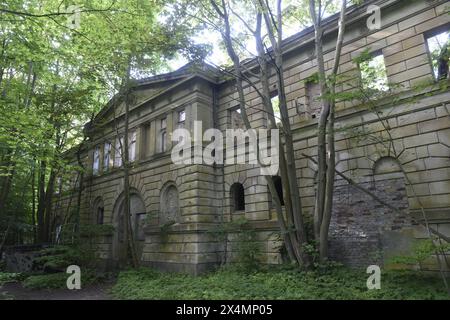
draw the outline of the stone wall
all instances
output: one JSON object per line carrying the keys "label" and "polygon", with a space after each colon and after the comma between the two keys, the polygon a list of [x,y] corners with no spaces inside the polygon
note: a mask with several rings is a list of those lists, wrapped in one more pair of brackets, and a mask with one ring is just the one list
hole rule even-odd
{"label": "stone wall", "polygon": [[[345,36],[339,72],[359,79],[359,68],[353,61],[365,48],[383,53],[389,81],[401,84],[394,98],[375,101],[378,113],[360,101],[347,101],[338,104],[336,118],[337,169],[399,210],[401,214],[385,208],[337,177],[330,245],[332,257],[351,265],[362,266],[374,263],[385,263],[391,257],[408,251],[415,239],[427,238],[420,224],[422,206],[433,227],[450,235],[450,92],[440,90],[436,83],[419,91],[411,89],[417,84],[433,78],[425,37],[438,28],[447,28],[450,24],[447,1],[391,1],[372,1],[382,7],[382,30],[368,31],[366,25],[367,14],[364,7],[352,11]],[[234,83],[202,75],[178,79],[174,76],[163,84],[145,84],[137,97],[138,104],[132,107],[130,129],[137,129],[137,160],[133,165],[130,182],[134,192],[143,200],[148,219],[144,232],[141,259],[143,263],[167,270],[177,270],[198,273],[222,262],[225,255],[230,259],[236,255],[233,236],[229,236],[227,246],[210,232],[222,223],[245,217],[258,232],[257,239],[263,253],[262,261],[269,264],[282,262],[276,216],[270,205],[270,198],[264,177],[259,175],[259,168],[247,165],[174,165],[170,159],[171,142],[167,142],[168,152],[158,154],[156,145],[157,121],[167,115],[169,132],[176,127],[176,112],[182,108],[186,111],[186,127],[191,130],[194,120],[203,120],[203,129],[215,127],[223,131],[231,127],[231,111],[237,107],[237,94]],[[306,214],[310,214],[314,204],[315,165],[303,155],[315,156],[317,144],[317,120],[315,106],[309,106],[310,112],[298,107],[298,103],[312,103],[306,79],[318,71],[313,55],[313,30],[309,29],[287,40],[284,61],[284,72],[290,120],[294,133],[294,146],[301,196]],[[114,169],[96,176],[88,174],[82,200],[82,215],[84,223],[92,220],[94,202],[101,196],[104,204],[104,223],[116,225],[118,208],[123,188],[122,171]],[[93,147],[117,136],[111,113],[107,108],[99,116],[107,125],[95,126],[84,156],[86,167],[91,169]],[[162,191],[169,182],[178,189],[179,216],[175,224],[163,230],[158,217],[163,210]],[[253,88],[249,86],[244,89],[249,117],[254,128],[265,128],[267,121],[261,99]],[[326,27],[324,54],[327,69],[332,68],[336,31],[336,26],[332,19]],[[245,211],[231,211],[231,187],[235,182],[244,185]],[[116,235],[98,244],[104,259],[114,259]],[[74,206],[75,200],[61,196],[55,205],[62,215],[66,214],[69,203]],[[123,104],[119,104],[116,111],[122,131]],[[391,158],[395,159],[395,171],[383,161]],[[275,78],[271,78],[271,88],[276,91]],[[350,89],[342,84],[337,90],[345,91]],[[406,177],[397,175],[399,170],[406,172]]]}
{"label": "stone wall", "polygon": [[6,271],[16,273],[27,273],[38,270],[34,260],[42,255],[41,250],[49,246],[43,245],[22,245],[20,246],[9,246],[5,247],[1,257],[1,261],[5,263]]}
{"label": "stone wall", "polygon": [[[423,222],[420,213],[423,206],[429,221],[436,221],[436,227],[448,233],[450,202],[450,149],[449,92],[440,90],[438,85],[431,85],[419,91],[415,87],[434,80],[425,38],[436,30],[449,30],[450,18],[447,1],[388,1],[379,3],[382,8],[382,30],[368,31],[365,25],[367,15],[364,11],[353,16],[346,32],[341,58],[340,74],[359,80],[359,68],[352,60],[368,48],[372,52],[382,52],[387,70],[388,82],[398,84],[395,98],[374,101],[378,114],[363,101],[346,101],[337,105],[336,126],[339,132],[336,136],[337,169],[365,187],[373,177],[377,161],[384,157],[391,156],[396,157],[406,174],[405,186],[385,200],[396,207],[400,199],[406,215]],[[296,108],[299,101],[308,104],[307,79],[318,71],[313,55],[313,33],[305,33],[287,42],[289,48],[284,61],[284,70],[290,120],[295,133],[294,144],[301,196],[306,213],[311,213],[315,195],[314,183],[316,171],[315,165],[302,155],[315,156],[317,144],[317,118]],[[381,219],[387,228],[396,227],[399,234],[407,233],[398,248],[385,239],[397,237],[380,231],[378,235],[368,239],[342,234],[338,243],[335,238],[330,242],[336,258],[354,265],[363,265],[373,261],[366,251],[374,252],[382,248],[388,251],[387,256],[408,251],[414,239],[426,238],[422,226],[409,230],[411,221],[397,222]],[[264,181],[255,180],[251,186],[245,186],[246,200],[258,199],[260,209],[251,208],[245,215],[251,221],[265,220],[274,222],[275,216],[263,207],[268,194]],[[378,227],[375,213],[383,210],[376,202],[360,195],[355,190],[349,197],[363,197],[366,205],[362,207],[366,213],[358,212],[354,218],[346,220],[347,229],[355,231],[362,225],[369,229]],[[219,104],[219,126],[224,130],[228,125],[228,112],[235,107],[238,96],[232,84],[225,83],[221,86]],[[249,85],[245,90],[247,107],[253,127],[264,127],[267,120],[261,112],[262,102],[256,91]],[[224,190],[233,182],[240,182],[254,179],[254,170],[237,166],[224,166],[225,181],[229,181]],[[327,69],[331,69],[334,55],[335,29],[331,28],[326,33],[330,34],[325,45],[324,56]],[[357,205],[346,207],[339,200],[346,183],[338,177],[334,216],[356,209]],[[337,91],[350,91],[348,87],[342,86]],[[276,90],[274,77],[271,82],[271,87]],[[332,234],[338,232],[332,224]],[[373,219],[362,220],[358,215]],[[273,230],[277,230],[276,224],[272,222]],[[381,255],[377,261],[385,261]]]}

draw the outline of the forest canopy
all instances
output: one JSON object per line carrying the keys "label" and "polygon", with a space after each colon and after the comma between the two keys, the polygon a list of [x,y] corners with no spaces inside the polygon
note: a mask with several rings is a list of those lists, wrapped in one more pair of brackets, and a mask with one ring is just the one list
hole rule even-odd
{"label": "forest canopy", "polygon": [[140,78],[170,70],[170,64],[177,56],[189,59],[205,48],[192,43],[191,37],[196,31],[196,27],[188,21],[174,20],[173,12],[169,15],[168,10],[175,2],[168,1],[88,0],[83,1],[37,0],[4,1],[0,5],[0,198],[0,231],[10,230],[6,242],[17,243],[49,240],[49,230],[52,195],[56,187],[57,177],[61,172],[70,171],[62,156],[64,152],[78,145],[83,139],[83,127],[120,89],[123,85],[127,70],[131,69],[132,78]]}

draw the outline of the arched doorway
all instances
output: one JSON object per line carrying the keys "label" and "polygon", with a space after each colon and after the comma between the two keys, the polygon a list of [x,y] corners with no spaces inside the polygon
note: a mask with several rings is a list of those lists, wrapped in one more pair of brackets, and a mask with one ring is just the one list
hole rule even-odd
{"label": "arched doorway", "polygon": [[[115,230],[113,241],[112,255],[113,259],[121,265],[125,264],[127,260],[126,254],[127,250],[127,243],[125,237],[125,196],[123,193],[117,200],[114,209],[114,218],[113,223]],[[136,246],[137,255],[139,260],[141,260],[142,253],[145,240],[144,230],[143,230],[146,214],[145,205],[140,194],[136,191],[132,191],[130,195],[130,224]]]}

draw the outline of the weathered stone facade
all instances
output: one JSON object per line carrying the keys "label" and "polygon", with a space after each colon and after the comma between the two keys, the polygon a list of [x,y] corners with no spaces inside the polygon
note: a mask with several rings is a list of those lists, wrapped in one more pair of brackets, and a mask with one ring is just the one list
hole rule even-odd
{"label": "weathered stone facade", "polygon": [[[450,92],[431,85],[420,91],[410,89],[422,82],[434,79],[426,37],[450,29],[449,1],[391,1],[366,1],[380,5],[382,12],[382,30],[369,31],[366,26],[367,13],[365,5],[350,10],[339,72],[359,79],[359,67],[353,60],[365,49],[382,53],[389,82],[402,84],[394,99],[377,100],[379,115],[359,101],[338,103],[335,126],[346,129],[336,135],[337,169],[402,212],[397,214],[337,177],[330,245],[332,257],[356,266],[387,262],[386,258],[409,250],[414,239],[427,238],[426,231],[417,223],[423,220],[421,210],[422,206],[433,227],[445,234],[450,235]],[[257,167],[248,165],[174,165],[170,157],[170,133],[180,125],[192,131],[194,121],[202,121],[203,129],[217,128],[223,131],[236,124],[237,91],[233,82],[222,79],[217,71],[208,66],[189,65],[175,72],[139,81],[135,88],[135,101],[130,113],[130,129],[136,133],[135,154],[131,175],[133,219],[142,263],[164,269],[198,273],[220,263],[224,256],[224,246],[210,231],[222,222],[244,216],[257,231],[263,254],[263,262],[272,264],[281,262],[275,212],[271,207],[267,186]],[[94,150],[99,145],[100,170],[87,176],[82,196],[82,217],[84,222],[96,222],[100,211],[102,223],[115,225],[116,233],[98,245],[103,257],[112,260],[120,259],[121,236],[119,218],[123,210],[123,172],[113,164],[115,150],[105,157],[105,146],[109,141],[114,147],[118,132],[123,133],[123,102],[112,100],[88,127],[90,139],[84,146],[83,160],[87,168],[93,168]],[[294,133],[294,146],[302,200],[307,213],[311,212],[314,199],[315,165],[302,154],[316,156],[317,104],[313,101],[314,89],[306,80],[316,72],[316,63],[313,57],[313,30],[309,28],[285,41],[284,73],[290,120]],[[245,90],[249,117],[253,127],[265,127],[266,117],[258,110],[262,100],[250,85]],[[327,21],[324,48],[326,68],[331,68],[337,27],[335,16]],[[244,188],[245,210],[233,210],[231,187],[238,182]],[[73,191],[72,198],[63,192],[57,197],[56,208],[63,215],[68,205],[75,206]],[[387,133],[380,119],[389,125],[393,143],[387,143]],[[233,257],[233,246],[227,246],[226,256]],[[357,138],[361,130],[367,135],[365,139]],[[162,232],[161,226],[168,222],[173,223]],[[271,85],[276,91],[275,78]],[[343,85],[341,91],[350,90]],[[408,175],[399,174],[402,169]]]}

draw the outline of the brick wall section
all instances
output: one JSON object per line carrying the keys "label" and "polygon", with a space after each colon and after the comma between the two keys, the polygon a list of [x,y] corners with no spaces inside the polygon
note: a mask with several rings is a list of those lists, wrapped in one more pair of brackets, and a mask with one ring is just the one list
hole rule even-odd
{"label": "brick wall section", "polygon": [[401,213],[394,212],[390,209],[376,202],[368,195],[349,185],[336,186],[334,201],[334,209],[330,227],[330,256],[334,259],[351,265],[364,267],[373,264],[383,264],[381,235],[385,229],[391,231],[411,227],[412,223],[409,216],[408,203],[404,179],[400,178],[387,180],[382,180],[359,184],[374,193],[381,199],[399,209]]}

